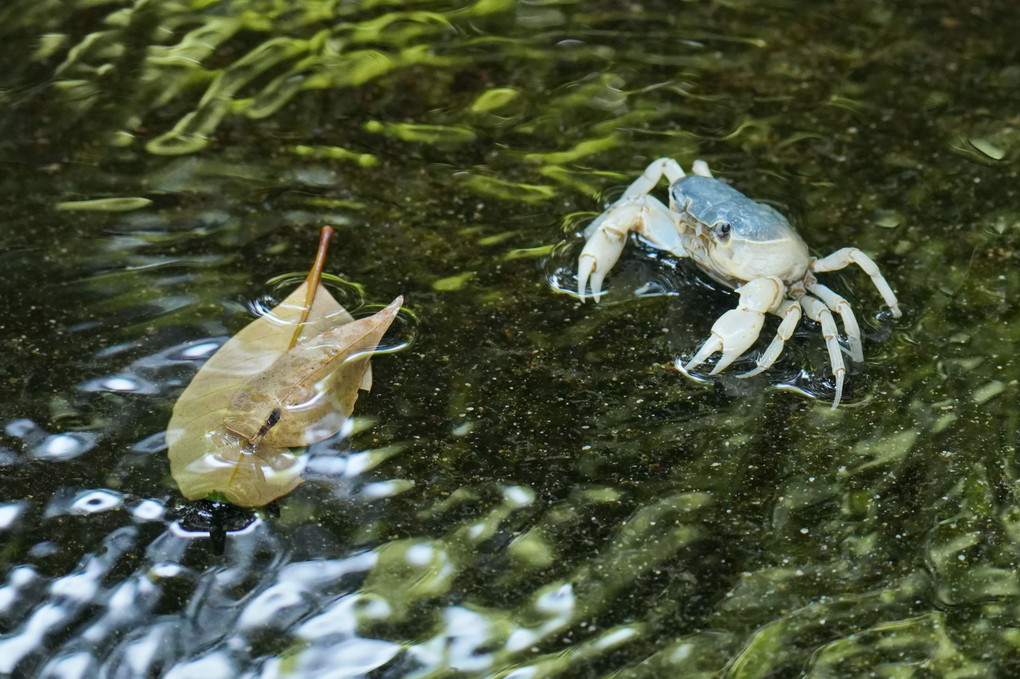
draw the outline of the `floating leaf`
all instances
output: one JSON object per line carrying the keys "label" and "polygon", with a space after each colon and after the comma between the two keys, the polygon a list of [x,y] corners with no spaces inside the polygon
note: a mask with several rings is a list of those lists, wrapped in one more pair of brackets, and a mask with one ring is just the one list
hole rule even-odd
{"label": "floating leaf", "polygon": [[271,311],[248,325],[223,345],[197,373],[174,407],[166,436],[172,474],[186,498],[197,499],[217,492],[240,506],[261,506],[287,493],[300,484],[304,459],[292,450],[337,434],[351,413],[359,391],[371,387],[369,359],[403,302],[400,297],[375,315],[355,321],[319,282],[330,231],[326,228],[317,261],[307,280]]}
{"label": "floating leaf", "polygon": [[224,426],[230,431],[255,444],[262,443],[286,447],[298,447],[312,444],[335,434],[352,411],[360,387],[370,388],[369,357],[399,310],[401,299],[399,298],[373,316],[346,324],[300,342],[281,356],[266,370],[250,378],[231,398],[229,410],[224,418]]}

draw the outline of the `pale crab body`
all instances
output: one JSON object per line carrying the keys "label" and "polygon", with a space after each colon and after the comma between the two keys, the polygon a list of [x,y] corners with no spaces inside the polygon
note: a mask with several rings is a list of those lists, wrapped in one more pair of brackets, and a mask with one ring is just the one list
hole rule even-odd
{"label": "pale crab body", "polygon": [[[820,323],[835,381],[834,409],[841,399],[846,370],[833,313],[841,317],[851,358],[859,363],[863,358],[860,329],[848,301],[816,280],[814,273],[842,269],[854,262],[866,272],[896,318],[900,316],[897,298],[873,261],[857,248],[844,248],[824,258],[812,257],[805,243],[782,214],[770,206],[756,202],[712,176],[704,161],[695,162],[688,176],[675,160],[664,158],[654,161],[615,203],[585,229],[586,244],[579,258],[578,295],[583,302],[589,282],[594,300],[599,301],[603,279],[621,255],[629,232],[636,232],[652,245],[680,257],[689,257],[709,276],[740,294],[738,307],[727,312],[714,323],[711,336],[682,369],[689,372],[717,352],[722,352],[711,374],[721,372],[756,342],[764,324],[764,314],[771,313],[782,318],[775,338],[757,360],[756,368],[740,376],[747,377],[765,371],[776,361],[803,314]],[[650,193],[664,175],[670,183],[668,208]]]}
{"label": "pale crab body", "polygon": [[772,207],[752,201],[735,189],[713,178],[688,174],[670,186],[670,211],[676,223],[681,242],[691,258],[710,276],[733,289],[753,279],[775,276],[790,286],[802,282],[811,263],[807,246],[782,215]]}

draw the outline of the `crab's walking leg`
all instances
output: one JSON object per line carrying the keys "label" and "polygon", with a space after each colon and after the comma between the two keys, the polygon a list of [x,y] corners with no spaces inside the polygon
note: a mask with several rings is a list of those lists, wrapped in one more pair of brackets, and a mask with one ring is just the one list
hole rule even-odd
{"label": "crab's walking leg", "polygon": [[807,316],[821,324],[823,336],[825,340],[829,355],[831,367],[836,383],[835,395],[832,408],[836,408],[841,400],[846,370],[841,351],[837,340],[838,332],[830,310],[823,302],[806,294],[800,301]]}
{"label": "crab's walking leg", "polygon": [[686,176],[678,162],[671,158],[662,157],[649,164],[640,176],[628,186],[619,202],[629,199],[647,195],[657,184],[664,175],[670,184]]}
{"label": "crab's walking leg", "polygon": [[757,360],[757,367],[745,373],[741,373],[738,377],[745,378],[753,376],[765,371],[773,365],[781,353],[785,345],[792,335],[802,315],[802,308],[798,301],[787,299],[782,302],[775,313],[783,318],[777,331],[776,336]]}
{"label": "crab's walking leg", "polygon": [[817,272],[833,271],[842,269],[853,263],[857,264],[871,279],[874,285],[890,308],[894,317],[899,318],[902,314],[899,308],[897,297],[872,259],[856,248],[843,248],[812,263],[811,270]]}
{"label": "crab's walking leg", "polygon": [[753,280],[736,290],[741,295],[738,307],[723,314],[713,325],[710,336],[683,369],[688,372],[699,365],[716,352],[722,353],[710,374],[716,374],[722,371],[747,350],[759,337],[765,314],[778,308],[785,296],[785,285],[777,277],[768,277]]}
{"label": "crab's walking leg", "polygon": [[807,290],[824,302],[828,308],[841,316],[846,333],[852,360],[859,363],[863,361],[863,355],[860,328],[850,305],[844,298],[833,291],[825,285],[816,282],[806,285]]}
{"label": "crab's walking leg", "polygon": [[709,178],[714,178],[707,163],[704,161],[699,159],[694,161],[692,165],[692,173],[696,175]]}

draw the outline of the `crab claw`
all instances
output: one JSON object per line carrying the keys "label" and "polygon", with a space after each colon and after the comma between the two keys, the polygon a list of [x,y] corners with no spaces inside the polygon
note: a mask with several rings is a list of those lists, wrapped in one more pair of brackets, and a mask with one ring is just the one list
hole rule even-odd
{"label": "crab claw", "polygon": [[736,290],[740,293],[740,302],[738,308],[725,312],[713,325],[710,338],[706,340],[689,362],[684,366],[684,370],[689,371],[701,364],[716,352],[721,352],[720,358],[709,374],[716,374],[722,371],[754,344],[758,338],[764,323],[765,314],[776,309],[783,301],[785,294],[785,286],[778,278],[768,277],[753,280]]}
{"label": "crab claw", "polygon": [[727,367],[755,343],[763,326],[764,314],[753,310],[732,309],[719,318],[711,329],[712,336],[706,340],[689,362],[685,365],[685,370],[689,371],[701,364],[716,352],[721,352],[721,356],[710,374],[717,374]]}
{"label": "crab claw", "polygon": [[608,224],[603,224],[596,229],[585,245],[578,259],[578,295],[581,301],[585,301],[585,291],[590,281],[592,296],[597,303],[602,295],[602,283],[606,274],[617,262],[626,244],[627,230],[617,229]]}

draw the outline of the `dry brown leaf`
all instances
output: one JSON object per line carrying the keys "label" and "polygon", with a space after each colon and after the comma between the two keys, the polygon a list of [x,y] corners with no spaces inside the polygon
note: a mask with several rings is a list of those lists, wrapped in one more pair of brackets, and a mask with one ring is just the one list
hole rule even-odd
{"label": "dry brown leaf", "polygon": [[222,346],[198,372],[175,405],[166,435],[172,474],[186,498],[197,499],[219,492],[239,506],[261,506],[287,493],[300,484],[304,458],[289,449],[307,445],[336,434],[351,413],[360,388],[369,389],[371,382],[369,359],[403,302],[400,297],[375,315],[355,321],[311,274],[317,288],[310,306],[306,306],[309,282],[302,284],[270,312],[249,324]]}
{"label": "dry brown leaf", "polygon": [[247,380],[231,398],[229,410],[224,417],[224,424],[228,430],[255,444],[264,443],[275,446],[300,447],[320,441],[336,433],[351,412],[363,379],[368,372],[370,352],[374,350],[400,308],[401,297],[373,316],[346,324],[302,341],[278,358],[270,367]]}

